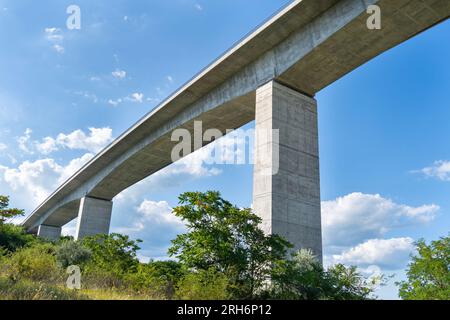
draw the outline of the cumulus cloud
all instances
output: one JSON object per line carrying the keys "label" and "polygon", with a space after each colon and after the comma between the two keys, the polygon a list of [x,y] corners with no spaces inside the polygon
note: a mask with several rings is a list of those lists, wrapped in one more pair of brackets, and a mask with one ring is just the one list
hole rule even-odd
{"label": "cumulus cloud", "polygon": [[435,161],[433,165],[429,167],[426,167],[420,170],[412,171],[415,173],[420,173],[429,178],[435,178],[442,181],[450,181],[450,161],[441,160],[439,161]]}
{"label": "cumulus cloud", "polygon": [[56,140],[50,137],[46,137],[40,142],[36,142],[36,144],[35,145],[38,152],[44,154],[50,154],[50,153],[58,150],[58,145]]}
{"label": "cumulus cloud", "polygon": [[[185,227],[182,221],[172,213],[172,209],[167,201],[156,201],[145,199],[142,201],[115,201],[116,210],[118,214],[113,219],[113,232],[124,233],[129,235],[133,238],[138,238],[144,241],[144,249],[139,253],[142,257],[146,256],[155,259],[162,260],[167,259],[167,250],[172,240],[179,234],[185,231]],[[130,214],[130,207],[132,203],[139,203],[134,207],[134,211]]]}
{"label": "cumulus cloud", "polygon": [[159,202],[148,200],[144,200],[137,209],[137,212],[140,213],[140,224],[143,225],[147,223],[154,225],[165,225],[163,224],[171,225],[175,227],[178,227],[183,225],[182,221],[172,213],[172,209],[166,201],[159,201]]}
{"label": "cumulus cloud", "polygon": [[64,182],[69,178],[77,171],[94,157],[94,154],[90,153],[87,153],[85,154],[79,158],[72,159],[66,166],[62,166],[60,171],[59,172],[58,184],[62,184]]}
{"label": "cumulus cloud", "polygon": [[365,267],[376,266],[389,270],[395,270],[404,267],[414,249],[414,240],[409,237],[400,237],[402,238],[380,239],[371,239],[358,245],[345,250],[340,254],[332,255],[331,260],[331,264],[338,263],[349,265],[357,265],[363,268]]}
{"label": "cumulus cloud", "polygon": [[424,205],[416,207],[396,203],[390,199],[384,198],[378,194],[374,194],[352,193],[334,200],[322,202],[322,216],[323,224],[324,245],[346,246],[356,244],[369,239],[380,238],[394,228],[398,228],[407,225],[425,223],[433,220],[440,207],[434,204]]}
{"label": "cumulus cloud", "polygon": [[108,127],[103,128],[89,128],[89,132],[87,133],[79,129],[68,134],[60,133],[56,138],[48,137],[44,138],[41,142],[35,141],[34,144],[38,151],[43,154],[47,154],[59,150],[59,148],[64,148],[82,150],[86,150],[90,152],[97,153],[113,140],[112,135],[112,129]]}
{"label": "cumulus cloud", "polygon": [[16,168],[10,168],[3,165],[0,169],[0,181],[3,180],[22,200],[25,207],[29,208],[38,204],[42,201],[63,182],[83,165],[92,158],[93,154],[86,154],[79,158],[74,159],[64,166],[59,164],[53,159],[41,159],[34,161],[25,161]]}
{"label": "cumulus cloud", "polygon": [[59,134],[56,140],[58,144],[64,147],[71,149],[87,150],[91,152],[98,152],[102,149],[109,143],[113,140],[112,135],[112,129],[108,127],[103,128],[89,128],[89,133],[87,134],[81,130],[77,130],[67,135],[62,133]]}

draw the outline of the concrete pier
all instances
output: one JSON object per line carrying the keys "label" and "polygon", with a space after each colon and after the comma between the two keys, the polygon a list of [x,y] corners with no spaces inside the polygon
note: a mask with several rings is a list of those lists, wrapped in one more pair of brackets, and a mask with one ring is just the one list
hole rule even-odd
{"label": "concrete pier", "polygon": [[38,229],[37,235],[42,238],[44,238],[50,240],[56,240],[60,238],[62,228],[57,226],[41,225],[40,225]]}
{"label": "concrete pier", "polygon": [[263,230],[269,234],[277,234],[286,238],[294,245],[295,249],[306,248],[312,249],[315,255],[321,260],[322,256],[320,193],[317,110],[317,104],[315,100],[305,95],[284,86],[274,81],[272,81],[256,90],[256,129],[253,204],[254,212],[263,218]]}
{"label": "concrete pier", "polygon": [[93,236],[99,234],[108,234],[110,225],[113,201],[104,200],[87,197],[81,198],[78,217],[75,240],[79,240],[88,236]]}

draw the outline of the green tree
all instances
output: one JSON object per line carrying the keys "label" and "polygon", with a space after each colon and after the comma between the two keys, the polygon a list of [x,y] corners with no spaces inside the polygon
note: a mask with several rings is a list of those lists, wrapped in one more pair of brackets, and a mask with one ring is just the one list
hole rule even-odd
{"label": "green tree", "polygon": [[0,195],[0,224],[3,223],[7,220],[18,216],[22,216],[24,214],[24,210],[19,209],[15,208],[8,208],[9,206],[9,197],[7,196]]}
{"label": "green tree", "polygon": [[180,206],[174,208],[175,215],[181,218],[186,224],[188,232],[177,236],[169,250],[169,255],[176,256],[183,265],[192,270],[211,270],[211,268],[226,275],[230,281],[229,289],[233,291],[234,298],[254,298],[262,288],[264,284],[270,277],[271,269],[282,262],[292,244],[277,235],[265,235],[259,226],[262,220],[248,209],[241,209],[221,198],[220,193],[210,191],[205,193],[197,192],[190,192],[182,194],[179,198]]}
{"label": "green tree", "polygon": [[399,295],[402,299],[409,300],[450,300],[450,236],[448,236],[432,242],[428,246],[424,240],[419,240],[416,244],[416,255],[412,256],[412,260],[409,265],[407,271],[407,280],[397,283],[399,286]]}
{"label": "green tree", "polygon": [[137,251],[140,249],[138,245],[142,240],[131,240],[128,236],[114,233],[109,235],[102,234],[82,239],[82,245],[92,252],[92,257],[88,266],[89,267],[111,272],[118,276],[122,276],[129,272],[135,272],[139,262],[137,259]]}
{"label": "green tree", "polygon": [[0,195],[0,251],[5,253],[9,252],[13,252],[22,247],[34,241],[34,237],[30,235],[26,234],[25,230],[22,227],[14,225],[15,224],[6,223],[6,221],[12,218],[23,215],[24,211],[20,209],[13,208],[9,208],[9,197],[7,196]]}
{"label": "green tree", "polygon": [[15,251],[23,247],[31,244],[38,241],[33,235],[27,234],[23,228],[19,226],[13,224],[5,223],[0,223],[0,248],[6,253]]}
{"label": "green tree", "polygon": [[334,265],[326,271],[310,250],[303,249],[295,253],[291,260],[287,260],[278,268],[273,270],[272,285],[269,290],[265,293],[265,298],[270,298],[296,300],[363,300],[371,298],[372,293],[378,284],[383,284],[384,278],[381,276],[367,279],[359,273],[355,267],[347,267],[341,264]]}
{"label": "green tree", "polygon": [[331,288],[330,292],[324,291],[324,298],[336,300],[365,300],[375,298],[373,294],[377,286],[385,285],[386,279],[383,275],[375,276],[368,279],[358,272],[357,267],[353,266],[348,267],[342,264],[338,264],[331,267],[327,271],[327,278],[330,285],[326,287]]}

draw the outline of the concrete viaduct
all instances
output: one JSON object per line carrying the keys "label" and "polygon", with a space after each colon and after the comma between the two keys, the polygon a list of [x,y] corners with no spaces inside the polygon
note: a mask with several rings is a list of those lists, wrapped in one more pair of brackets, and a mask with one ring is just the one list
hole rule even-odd
{"label": "concrete viaduct", "polygon": [[[216,128],[223,131],[240,127],[256,119],[256,129],[279,129],[279,144],[270,138],[256,143],[253,199],[255,212],[262,217],[264,231],[285,236],[298,248],[311,248],[318,256],[322,256],[317,109],[315,93],[376,56],[450,17],[450,0],[295,0],[197,75],[155,109],[145,116],[102,151],[64,183],[27,217],[23,224],[28,231],[49,238],[59,238],[62,226],[78,217],[76,239],[109,231],[113,198],[122,191],[159,170],[171,164],[171,149],[178,143],[170,141],[173,129],[183,128],[193,131],[195,121],[203,121],[203,129]],[[381,30],[370,30],[366,25],[370,15],[367,11],[369,5],[377,5],[381,10]],[[274,148],[279,148],[279,172],[274,175],[263,174],[274,166]]]}

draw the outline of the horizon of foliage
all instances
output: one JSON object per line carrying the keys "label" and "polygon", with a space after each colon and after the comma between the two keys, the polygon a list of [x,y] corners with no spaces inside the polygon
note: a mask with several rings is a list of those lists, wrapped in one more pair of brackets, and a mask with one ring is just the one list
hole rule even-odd
{"label": "horizon of foliage", "polygon": [[[21,215],[23,211],[16,209],[8,209],[9,199],[3,196],[0,214],[6,213],[0,221],[0,299],[134,299],[198,299],[203,300],[250,299],[328,300],[358,300],[375,299],[374,291],[378,285],[383,285],[386,279],[382,277],[369,279],[360,274],[355,266],[348,267],[340,264],[325,269],[310,250],[293,251],[290,243],[278,235],[266,235],[259,227],[261,219],[249,209],[241,209],[222,198],[218,192],[187,192],[179,196],[179,204],[172,212],[185,222],[188,230],[174,239],[167,253],[175,260],[140,262],[137,257],[140,241],[121,234],[99,235],[75,241],[70,237],[62,237],[56,241],[49,241],[27,234],[23,228],[6,222],[12,214]],[[420,256],[413,258],[408,274],[411,281],[400,284],[400,296],[405,299],[448,299],[449,259],[448,250],[449,237],[427,246],[423,241],[418,243]],[[70,290],[66,288],[67,266],[78,265],[82,270],[81,290]],[[430,279],[425,289],[418,287],[416,279]],[[444,285],[444,292],[435,288]]]}

